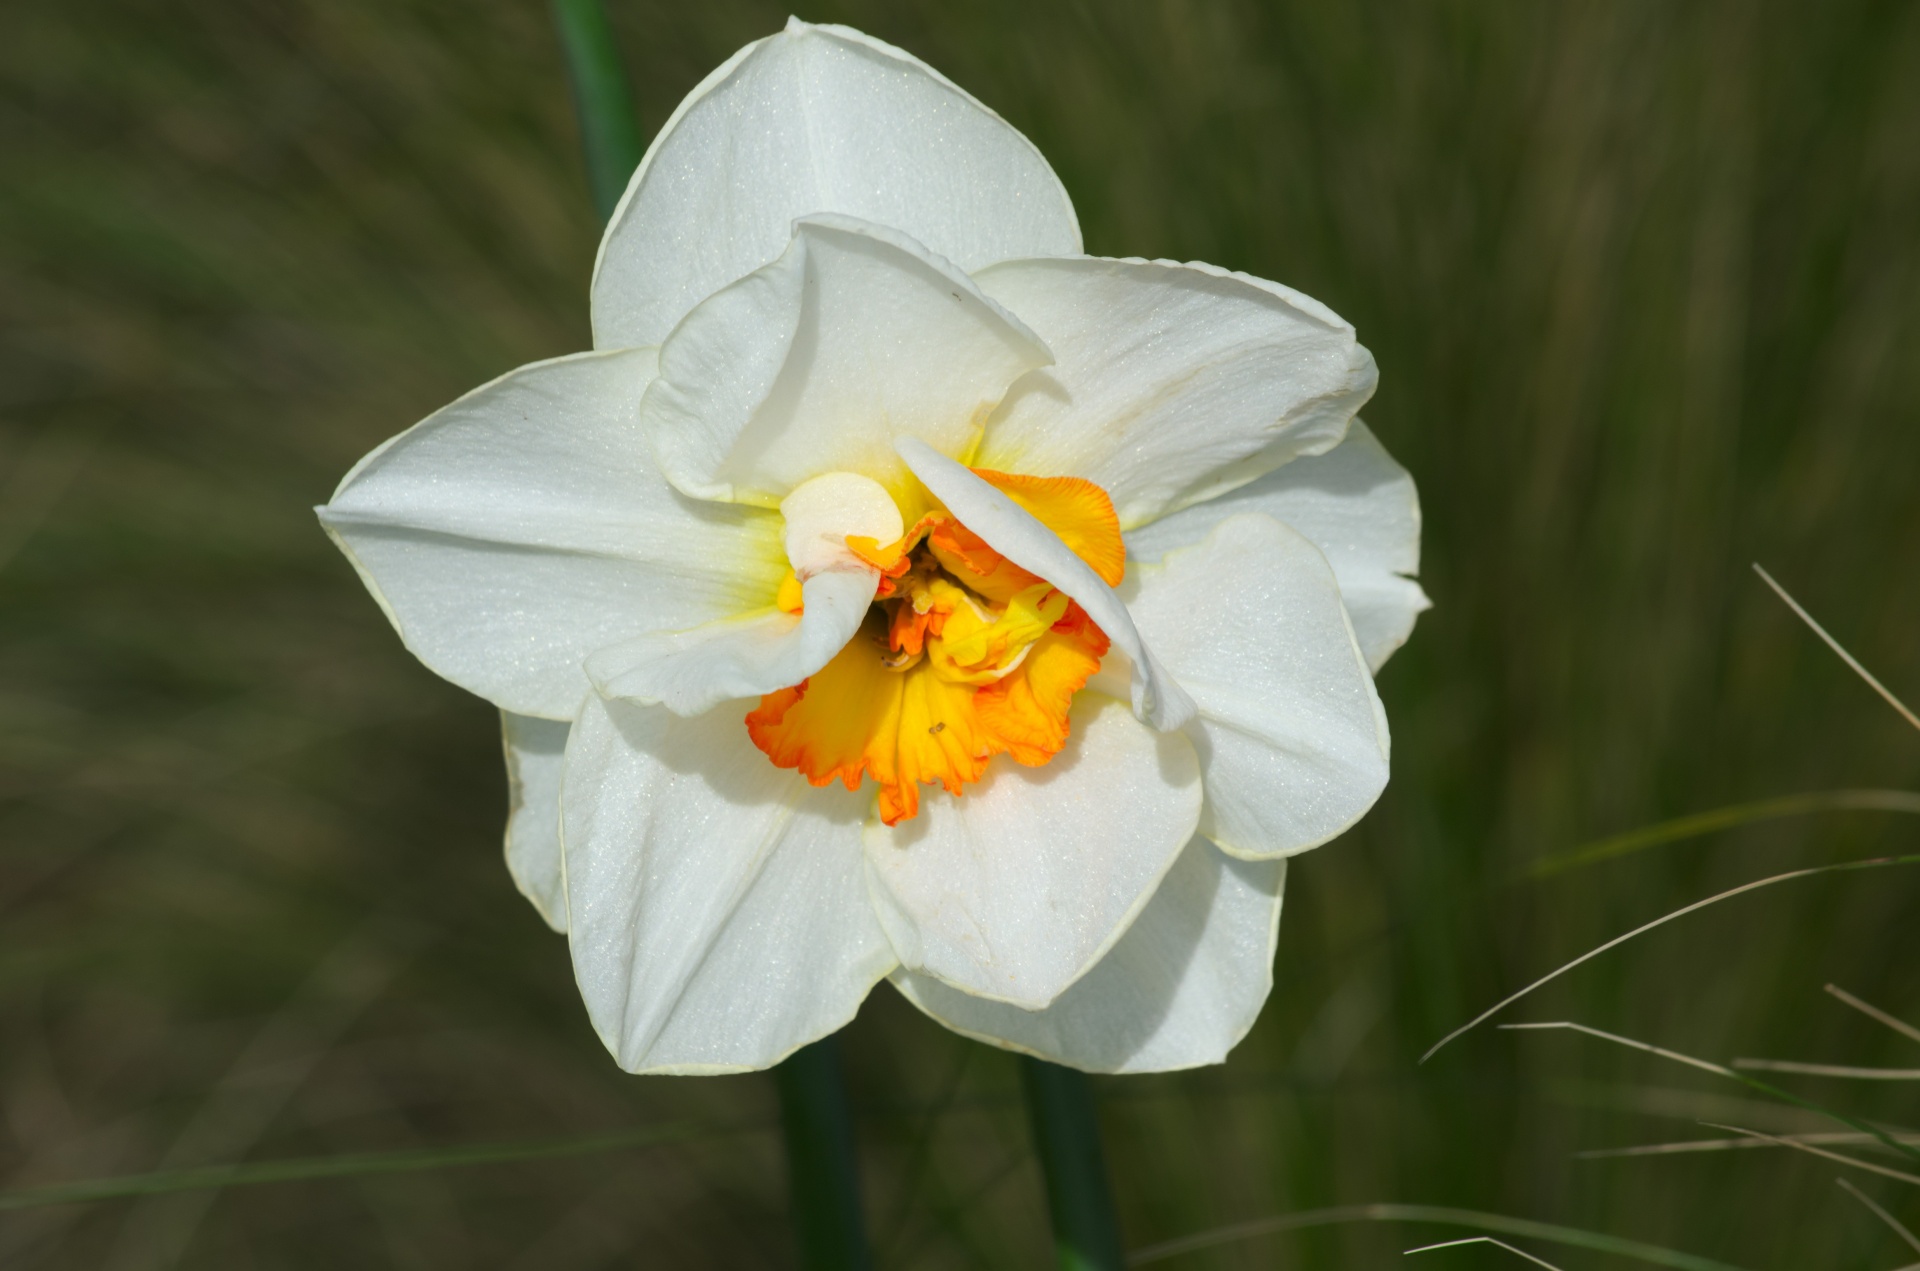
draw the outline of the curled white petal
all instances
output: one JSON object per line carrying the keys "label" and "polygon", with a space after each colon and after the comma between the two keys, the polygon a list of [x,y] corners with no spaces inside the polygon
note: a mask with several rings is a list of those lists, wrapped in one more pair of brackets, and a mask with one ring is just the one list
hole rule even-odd
{"label": "curled white petal", "polygon": [[1018,376],[1051,360],[1044,344],[953,265],[895,229],[843,216],[820,215],[800,220],[781,258],[703,300],[670,334],[660,352],[660,373],[641,404],[641,421],[662,470],[675,487],[694,497],[772,506],[809,478],[833,470],[856,471],[891,485],[904,476],[891,444],[896,435],[915,435],[955,454],[973,445],[985,419]]}
{"label": "curled white petal", "polygon": [[1199,543],[1223,518],[1249,512],[1267,514],[1305,535],[1329,559],[1368,666],[1376,671],[1409,636],[1419,614],[1432,605],[1417,582],[1421,513],[1414,481],[1359,419],[1354,420],[1344,442],[1325,454],[1298,459],[1247,485],[1125,533],[1129,555],[1144,562],[1157,561],[1170,550]]}
{"label": "curled white petal", "polygon": [[923,484],[965,525],[1007,559],[1054,585],[1080,605],[1108,638],[1132,662],[1133,676],[1130,695],[1135,715],[1157,730],[1179,729],[1194,716],[1194,703],[1147,647],[1122,601],[1110,586],[1043,523],[965,467],[913,437],[902,437],[895,443],[900,454]]}
{"label": "curled white petal", "polygon": [[903,996],[945,1026],[981,1041],[1081,1069],[1105,1073],[1159,1072],[1221,1062],[1252,1026],[1271,989],[1286,860],[1245,861],[1226,856],[1202,836],[1187,845],[1138,918],[1090,971],[1042,1010],[1026,1010],[961,992],[929,976],[900,968],[891,977]]}
{"label": "curled white petal", "polygon": [[704,80],[677,108],[649,147],[603,237],[592,286],[593,341],[599,349],[657,344],[696,303],[780,255],[794,219],[820,212],[844,213],[899,228],[968,271],[1010,257],[1078,253],[1079,228],[1066,191],[1033,144],[976,99],[910,54],[844,26],[815,26],[794,19],[782,33],[746,46]]}
{"label": "curled white petal", "polygon": [[883,543],[898,540],[904,527],[896,503],[877,483],[856,473],[827,473],[804,484],[782,503],[788,557],[802,585],[803,613],[791,614],[768,609],[682,631],[653,633],[596,651],[587,661],[587,672],[601,696],[662,704],[680,715],[697,715],[724,701],[755,696],[796,685],[824,667],[856,634],[878,589],[878,572],[847,549],[847,536],[866,536]]}
{"label": "curled white petal", "polygon": [[975,459],[976,466],[1037,475],[1082,476],[1107,490],[1125,527],[1133,527],[1240,485],[1298,457],[1323,452],[1340,441],[1352,416],[1372,393],[1378,375],[1371,354],[1358,343],[1353,328],[1316,301],[1274,283],[1200,264],[1076,257],[1002,262],[977,275],[982,289],[1022,317],[1054,350],[1055,365],[1025,377],[993,416]]}

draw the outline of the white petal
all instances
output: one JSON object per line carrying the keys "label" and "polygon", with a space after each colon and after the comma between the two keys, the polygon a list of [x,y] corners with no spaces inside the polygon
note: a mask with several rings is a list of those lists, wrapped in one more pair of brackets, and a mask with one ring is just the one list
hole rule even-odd
{"label": "white petal", "polygon": [[1347,619],[1331,568],[1311,541],[1267,516],[1246,514],[1222,520],[1201,544],[1169,553],[1162,564],[1129,571],[1129,607],[1139,627],[1198,705],[1199,716],[1188,729],[1200,758],[1207,795],[1200,830],[1231,854],[1254,859],[1294,854],[1342,834],[1373,805],[1388,778],[1389,741],[1385,715]]}
{"label": "white petal", "polygon": [[660,376],[645,395],[641,417],[662,469],[677,488],[697,497],[773,505],[807,479],[828,471],[856,471],[895,487],[904,475],[891,443],[899,435],[921,436],[942,451],[956,453],[971,447],[985,418],[1015,378],[1050,359],[1044,345],[954,267],[894,230],[844,217],[818,217],[799,222],[787,251],[777,260],[704,301],[669,335],[660,353]]}
{"label": "white petal", "polygon": [[564,751],[569,732],[569,724],[501,711],[509,796],[509,814],[505,838],[505,857],[513,881],[553,930],[564,933],[567,925],[560,838],[560,801]]}
{"label": "white petal", "polygon": [[921,482],[971,531],[1013,563],[1048,581],[1077,602],[1134,667],[1129,692],[1135,715],[1155,729],[1177,729],[1193,718],[1195,704],[1153,656],[1114,590],[1041,521],[963,466],[911,437],[899,440],[898,449]]}
{"label": "white petal", "polygon": [[841,788],[813,789],[798,774],[776,768],[750,743],[742,720],[748,703],[688,721],[657,707],[605,702],[590,698],[569,742],[563,803],[567,893],[575,974],[595,1028],[624,1069],[635,1072],[722,1072],[763,1068],[845,1024],[895,960],[872,911],[863,878],[860,825],[871,799]]}
{"label": "white petal", "polygon": [[644,704],[659,703],[681,716],[699,715],[724,701],[760,695],[796,685],[824,667],[857,633],[877,590],[878,574],[869,571],[820,573],[803,584],[804,615],[765,610],[683,631],[650,634],[597,651],[587,659],[587,671],[601,695]]}
{"label": "white petal", "polygon": [[1318,303],[1281,286],[1209,266],[1079,257],[1005,262],[979,273],[979,286],[1030,325],[1055,352],[1055,366],[1021,381],[991,421],[974,466],[1032,474],[1082,476],[1109,491],[1124,526],[1131,527],[1244,483],[1298,456],[1334,447],[1376,383],[1374,362],[1347,324]]}
{"label": "white petal", "polygon": [[902,963],[968,993],[1032,1008],[1049,1003],[1092,966],[1131,923],[1192,832],[1200,810],[1199,775],[1191,743],[1180,733],[1153,733],[1131,718],[1118,701],[1083,692],[1072,707],[1070,740],[1062,752],[1042,768],[1024,768],[1002,759],[960,797],[934,792],[924,797],[919,815],[892,828],[870,822],[865,840],[877,909]]}
{"label": "white petal", "polygon": [[638,426],[638,403],[655,370],[653,350],[571,356],[525,366],[475,390],[374,451],[350,472],[320,516],[413,652],[435,672],[513,712],[556,719],[570,719],[589,688],[582,663],[597,648],[649,631],[685,628],[768,603],[784,573],[778,516],[755,509],[698,503],[672,490],[659,474]]}
{"label": "white petal", "polygon": [[787,31],[744,48],[685,98],[650,146],[603,238],[593,284],[593,323],[596,348],[656,345],[695,303],[776,257],[786,245],[793,219],[819,212],[838,212],[897,227],[969,270],[1009,257],[1078,253],[1082,243],[1069,197],[1037,148],[994,113],[913,56],[851,29],[790,21]]}
{"label": "white petal", "polygon": [[1413,577],[1419,570],[1420,507],[1412,478],[1386,451],[1363,423],[1356,419],[1343,443],[1325,454],[1297,460],[1241,488],[1126,533],[1129,555],[1143,561],[1156,561],[1171,549],[1199,542],[1221,518],[1245,512],[1264,513],[1298,530],[1320,549],[1332,566],[1362,649],[1374,671],[1410,636],[1416,617],[1431,604]]}
{"label": "white petal", "polygon": [[684,631],[653,633],[595,652],[587,661],[587,671],[601,695],[649,704],[661,702],[680,715],[697,715],[724,701],[764,694],[800,683],[826,665],[857,632],[877,591],[879,573],[849,550],[848,536],[864,536],[884,544],[897,540],[904,530],[898,507],[882,487],[863,475],[835,472],[807,481],[781,504],[787,556],[802,584],[803,615],[769,609]]}
{"label": "white petal", "polygon": [[1201,836],[1190,842],[1132,926],[1097,965],[1044,1010],[1030,1011],[964,994],[930,977],[897,969],[892,980],[906,998],[946,1027],[984,1042],[1097,1073],[1161,1072],[1221,1062],[1252,1026],[1270,991],[1286,861],[1242,861],[1224,855]]}

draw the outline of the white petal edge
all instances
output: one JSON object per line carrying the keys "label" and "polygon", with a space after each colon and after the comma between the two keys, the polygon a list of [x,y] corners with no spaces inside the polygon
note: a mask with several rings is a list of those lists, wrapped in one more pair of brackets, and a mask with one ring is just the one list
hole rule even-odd
{"label": "white petal edge", "polygon": [[662,479],[638,427],[638,401],[655,374],[655,352],[651,349],[574,355],[522,367],[480,387],[374,450],[350,471],[318,516],[412,652],[436,673],[516,714],[570,720],[590,688],[582,663],[595,649],[651,631],[688,628],[770,602],[786,569],[779,550],[780,519],[767,511],[688,500]]}
{"label": "white petal edge", "polygon": [[794,19],[783,32],[742,48],[684,98],[650,145],[602,239],[592,281],[594,346],[608,348],[658,344],[694,304],[780,255],[796,217],[836,211],[897,227],[969,270],[1010,257],[1079,253],[1079,225],[1065,189],[1033,144],[983,104],[910,54],[847,27],[810,25]]}
{"label": "white petal edge", "polygon": [[789,247],[778,259],[700,302],[668,336],[660,352],[660,372],[641,405],[642,426],[669,481],[693,497],[773,506],[804,481],[829,470],[860,472],[898,491],[906,483],[891,442],[900,435],[919,436],[948,454],[972,448],[988,415],[1019,376],[1052,360],[1044,344],[955,267],[897,230],[845,216],[821,215],[797,221]]}
{"label": "white petal edge", "polygon": [[[1319,845],[1346,831],[1371,808],[1388,780],[1390,747],[1386,716],[1352,630],[1331,568],[1317,548],[1299,533],[1265,515],[1242,514],[1219,521],[1202,543],[1168,553],[1162,565],[1131,569],[1124,587],[1134,620],[1196,702],[1199,715],[1187,728],[1199,755],[1207,798],[1199,830],[1231,854],[1252,860],[1291,855]],[[1102,688],[1111,672],[1105,665],[1088,687]]]}
{"label": "white petal edge", "polygon": [[1328,557],[1369,667],[1376,672],[1409,637],[1418,616],[1432,605],[1414,578],[1419,572],[1421,513],[1414,481],[1358,418],[1340,445],[1322,455],[1302,458],[1229,493],[1125,533],[1129,556],[1144,562],[1156,562],[1170,550],[1200,542],[1220,519],[1246,512],[1264,513],[1302,533]]}
{"label": "white petal edge", "polygon": [[975,1040],[1091,1072],[1121,1074],[1171,1071],[1222,1062],[1251,1028],[1270,993],[1287,861],[1244,861],[1227,856],[1198,835],[1185,848],[1136,921],[1095,967],[1044,1010],[1032,1011],[967,995],[926,976],[896,969],[891,980],[904,997],[939,1023]]}
{"label": "white petal edge", "polygon": [[595,700],[588,701],[569,741],[562,805],[570,943],[578,984],[597,1032],[623,1068],[636,1073],[707,1074],[761,1069],[843,1026],[896,961],[871,909],[863,874],[861,826],[871,799],[841,788],[815,789],[797,774],[773,767],[750,743],[742,721],[749,702],[689,721],[660,708]]}
{"label": "white petal edge", "polygon": [[1026,769],[1001,757],[960,797],[936,791],[924,797],[919,815],[892,828],[871,820],[865,838],[875,908],[902,964],[970,994],[1032,1009],[1050,1003],[1091,968],[1129,927],[1191,835],[1200,813],[1199,768],[1187,737],[1145,729],[1117,700],[1083,691],[1073,703],[1070,740],[1060,754],[1044,766]]}
{"label": "white petal edge", "polygon": [[1042,522],[968,469],[916,439],[907,436],[896,443],[898,451],[926,488],[972,531],[1009,560],[1055,586],[1078,603],[1133,666],[1129,695],[1136,717],[1160,731],[1180,728],[1194,717],[1194,702],[1153,655],[1117,593]]}
{"label": "white petal edge", "polygon": [[1075,257],[1004,262],[978,273],[977,283],[1034,329],[1052,348],[1056,363],[1017,384],[989,422],[974,466],[1036,475],[1085,477],[1107,490],[1125,527],[1132,527],[1231,489],[1300,456],[1335,447],[1378,381],[1373,356],[1357,342],[1353,328],[1316,301],[1274,283],[1202,264]]}
{"label": "white petal edge", "polygon": [[566,933],[567,919],[560,836],[560,800],[565,748],[570,728],[569,724],[501,711],[502,735],[508,785],[509,809],[504,845],[506,862],[514,884],[555,932]]}
{"label": "white petal edge", "polygon": [[781,505],[787,556],[802,586],[803,613],[791,614],[769,609],[683,631],[651,634],[598,651],[587,659],[587,672],[601,696],[649,704],[662,703],[679,715],[697,715],[724,701],[760,695],[798,684],[827,664],[858,631],[878,588],[878,571],[851,553],[848,536],[865,536],[883,544],[897,540],[904,530],[899,509],[883,488],[863,475],[836,472],[815,477],[794,491]]}

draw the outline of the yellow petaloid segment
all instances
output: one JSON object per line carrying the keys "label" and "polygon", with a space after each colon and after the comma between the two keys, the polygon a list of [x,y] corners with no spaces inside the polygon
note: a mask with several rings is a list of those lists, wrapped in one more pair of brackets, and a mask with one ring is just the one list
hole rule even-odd
{"label": "yellow petaloid segment", "polygon": [[1076,477],[1039,477],[972,468],[974,474],[996,488],[1054,532],[1110,586],[1117,586],[1124,578],[1125,548],[1118,516],[1108,492],[1092,482]]}
{"label": "yellow petaloid segment", "polygon": [[[766,696],[746,720],[750,738],[778,766],[797,770],[819,787],[838,780],[855,790],[868,775],[879,785],[879,815],[889,826],[918,813],[921,784],[935,782],[954,795],[983,776],[989,760],[1002,753],[1029,767],[1049,762],[1066,744],[1072,698],[1098,669],[1109,645],[1104,635],[1063,592],[1007,560],[947,512],[936,507],[890,544],[871,536],[847,536],[849,554],[882,574],[876,604],[861,632],[827,666],[801,684]],[[1054,530],[1104,578],[1117,583],[1124,569],[1124,548],[1110,499],[1100,487],[1076,478],[1037,478],[983,471],[981,475]],[[793,599],[783,587],[782,609]]]}

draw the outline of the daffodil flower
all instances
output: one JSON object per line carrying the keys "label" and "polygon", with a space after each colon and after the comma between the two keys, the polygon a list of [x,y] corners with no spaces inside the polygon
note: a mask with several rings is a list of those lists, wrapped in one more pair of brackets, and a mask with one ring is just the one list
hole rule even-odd
{"label": "daffodil flower", "polygon": [[913,57],[852,30],[797,23],[733,56],[683,102],[654,142],[605,234],[591,287],[594,351],[527,365],[483,386],[377,449],[350,472],[320,516],[415,655],[503,711],[512,800],[507,859],[520,886],[569,943],[590,1018],[620,1064],[633,1071],[699,1073],[761,1068],[845,1024],[881,978],[956,1031],[1089,1070],[1142,1072],[1219,1061],[1247,1030],[1269,992],[1286,857],[1339,836],[1370,808],[1388,778],[1388,727],[1370,674],[1407,636],[1425,600],[1416,582],[1418,514],[1412,482],[1353,417],[1376,383],[1372,357],[1328,308],[1280,285],[1205,265],[1087,257],[1067,193],[1035,147],[987,108]]}

